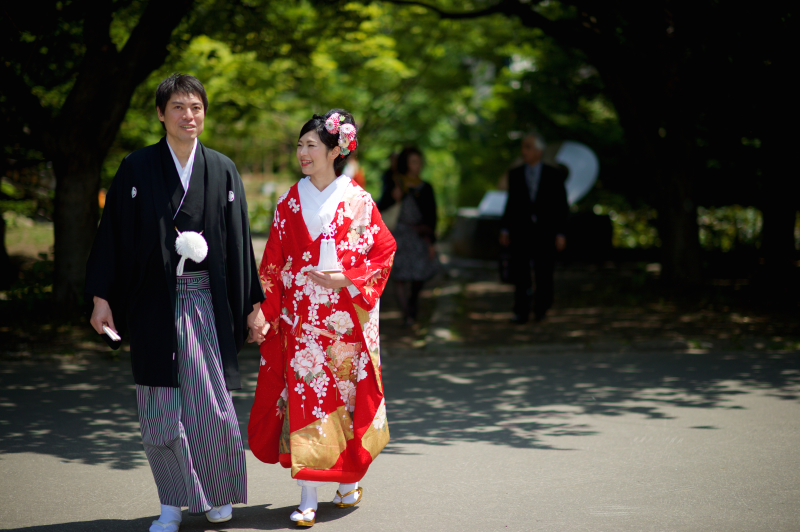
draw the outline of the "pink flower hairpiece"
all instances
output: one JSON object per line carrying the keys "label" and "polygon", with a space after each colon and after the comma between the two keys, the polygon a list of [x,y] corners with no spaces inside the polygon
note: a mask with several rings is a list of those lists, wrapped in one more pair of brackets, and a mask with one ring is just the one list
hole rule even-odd
{"label": "pink flower hairpiece", "polygon": [[357,141],[355,140],[357,129],[353,124],[347,123],[343,123],[343,117],[338,113],[334,113],[325,121],[325,127],[329,134],[339,134],[339,139],[338,144],[341,150],[341,156],[344,157],[357,148]]}

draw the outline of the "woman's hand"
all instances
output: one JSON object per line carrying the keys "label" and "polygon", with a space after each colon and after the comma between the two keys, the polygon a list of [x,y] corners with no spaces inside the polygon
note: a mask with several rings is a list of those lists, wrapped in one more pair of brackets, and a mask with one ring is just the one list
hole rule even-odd
{"label": "woman's hand", "polygon": [[306,274],[309,280],[319,285],[330,289],[343,288],[353,284],[343,273],[325,273],[314,271],[308,271]]}
{"label": "woman's hand", "polygon": [[254,305],[254,310],[247,316],[247,323],[249,330],[247,341],[249,343],[255,343],[259,344],[263,343],[270,326],[266,321],[260,306],[260,302]]}

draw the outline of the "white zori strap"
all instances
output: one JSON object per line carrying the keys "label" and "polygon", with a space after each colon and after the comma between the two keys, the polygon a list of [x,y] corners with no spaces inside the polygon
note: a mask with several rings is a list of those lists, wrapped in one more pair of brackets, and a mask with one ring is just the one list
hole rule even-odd
{"label": "white zori strap", "polygon": [[176,227],[175,229],[178,234],[175,245],[176,251],[181,257],[177,269],[177,275],[182,276],[184,272],[184,266],[187,258],[192,260],[197,263],[201,262],[206,258],[208,251],[208,245],[202,234],[192,231],[184,231],[182,234]]}

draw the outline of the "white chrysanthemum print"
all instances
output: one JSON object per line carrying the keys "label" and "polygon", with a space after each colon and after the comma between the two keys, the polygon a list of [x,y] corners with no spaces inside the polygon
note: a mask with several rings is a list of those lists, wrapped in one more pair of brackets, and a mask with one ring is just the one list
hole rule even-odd
{"label": "white chrysanthemum print", "polygon": [[377,411],[372,423],[374,428],[381,430],[384,426],[386,422],[386,417],[385,400],[382,400],[380,405]]}
{"label": "white chrysanthemum print", "polygon": [[322,372],[325,359],[324,352],[313,342],[309,342],[305,348],[297,350],[293,359],[290,364],[292,368],[296,371],[300,378],[304,378],[309,374],[315,375]]}
{"label": "white chrysanthemum print", "polygon": [[354,410],[354,406],[356,391],[356,387],[354,383],[348,380],[341,380],[337,382],[337,386],[341,395],[343,401],[346,406],[347,410],[352,412]]}
{"label": "white chrysanthemum print", "polygon": [[291,271],[286,270],[282,270],[284,271],[281,271],[281,277],[284,285],[286,289],[287,289],[291,288],[294,277]]}
{"label": "white chrysanthemum print", "polygon": [[345,334],[355,326],[348,312],[346,311],[335,311],[324,320],[325,325],[330,329],[339,334]]}
{"label": "white chrysanthemum print", "polygon": [[312,283],[312,289],[309,293],[309,298],[311,303],[318,305],[323,304],[323,305],[328,303],[330,299],[329,297],[332,292],[332,289],[329,289],[315,283]]}
{"label": "white chrysanthemum print", "polygon": [[327,389],[330,379],[327,375],[323,373],[314,379],[311,384],[312,387],[318,396],[319,397],[325,397],[327,393]]}
{"label": "white chrysanthemum print", "polygon": [[366,369],[370,361],[370,355],[365,351],[360,354],[358,361],[357,370],[357,381],[360,381],[367,377],[367,373]]}
{"label": "white chrysanthemum print", "polygon": [[302,256],[302,258],[304,261],[308,261],[310,260],[312,256],[310,252],[309,251],[305,251]]}
{"label": "white chrysanthemum print", "polygon": [[365,325],[363,331],[368,350],[373,353],[379,351],[380,345],[379,324],[378,319],[370,319]]}

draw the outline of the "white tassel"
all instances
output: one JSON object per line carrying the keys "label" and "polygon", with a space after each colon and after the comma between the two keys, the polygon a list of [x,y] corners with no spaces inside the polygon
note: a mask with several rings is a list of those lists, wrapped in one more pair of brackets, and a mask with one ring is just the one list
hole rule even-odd
{"label": "white tassel", "polygon": [[176,228],[175,228],[179,235],[176,240],[175,248],[181,258],[177,267],[177,275],[182,276],[184,272],[184,266],[187,258],[192,260],[197,263],[201,262],[207,257],[208,249],[208,245],[202,234],[191,231],[186,231],[182,233]]}
{"label": "white tassel", "polygon": [[319,263],[316,268],[317,271],[328,272],[341,272],[343,269],[339,262],[336,250],[336,244],[333,238],[333,228],[328,224],[323,230],[324,237],[321,241],[320,250],[320,256]]}

